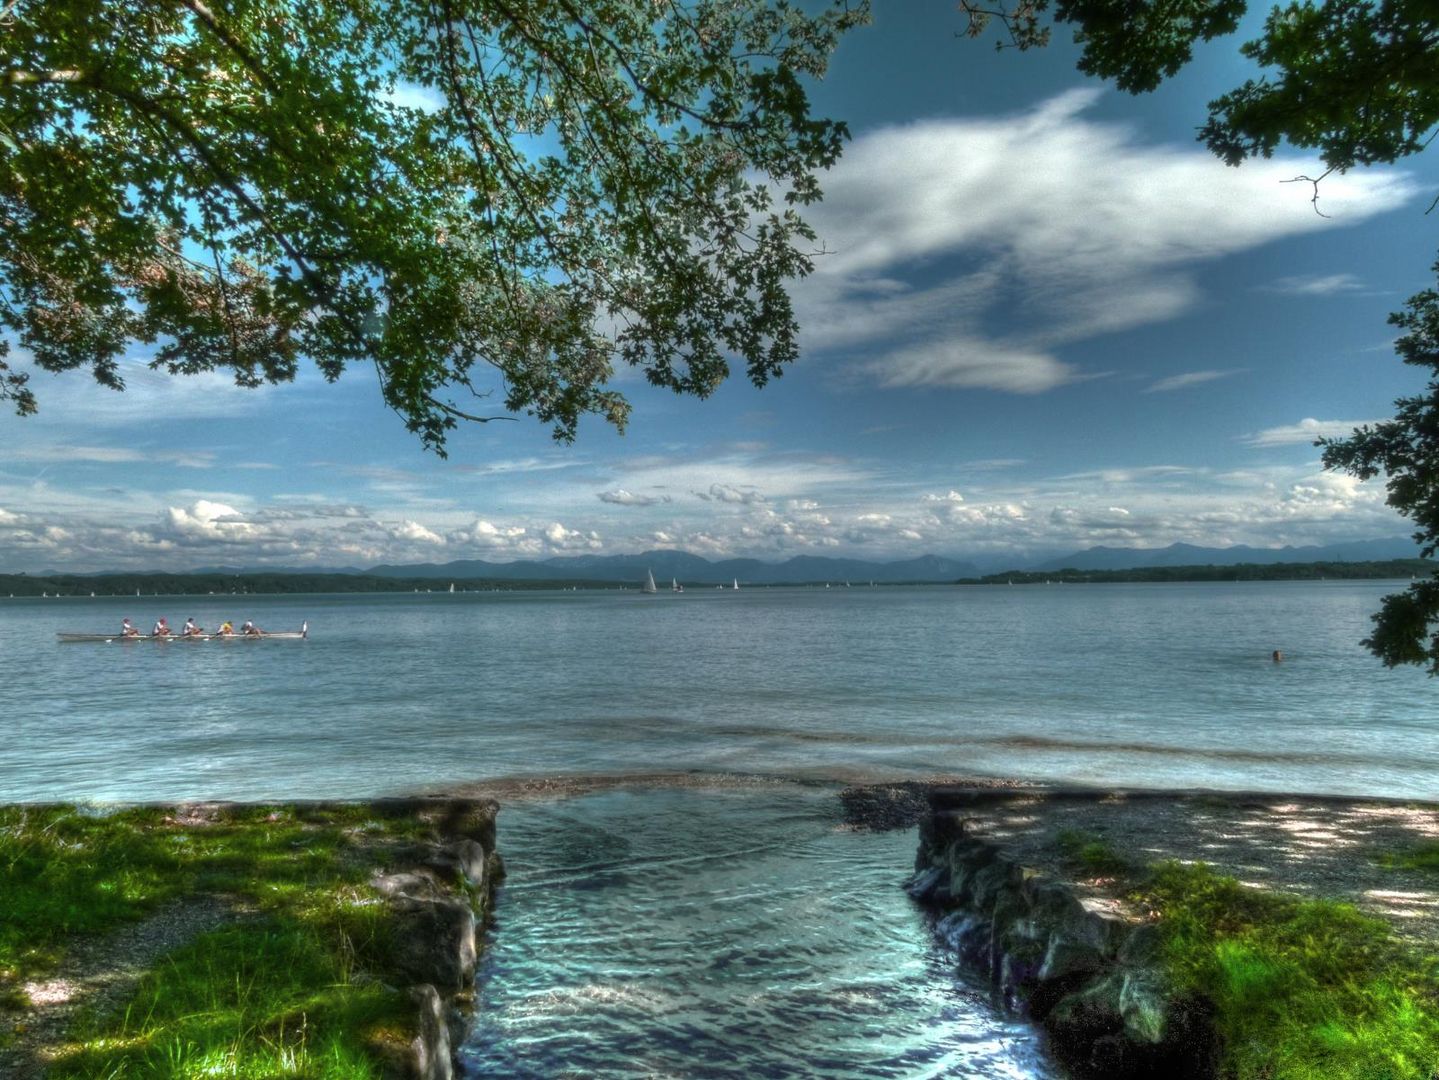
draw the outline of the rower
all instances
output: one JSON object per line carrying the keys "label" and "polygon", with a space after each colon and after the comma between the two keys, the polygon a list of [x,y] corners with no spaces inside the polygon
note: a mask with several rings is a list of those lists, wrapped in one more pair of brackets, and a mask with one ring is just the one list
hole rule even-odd
{"label": "rower", "polygon": [[172,631],[164,617],[160,617],[152,631],[152,636],[160,637],[172,635]]}
{"label": "rower", "polygon": [[263,631],[259,628],[251,621],[247,620],[242,626],[242,633],[247,636],[262,636]]}
{"label": "rower", "polygon": [[191,618],[187,619],[182,629],[182,636],[199,636],[203,634],[202,630],[196,623],[192,616]]}
{"label": "rower", "polygon": [[121,634],[125,637],[136,637],[140,635],[139,629],[133,626],[130,619],[127,617],[122,619],[122,629]]}
{"label": "rower", "polygon": [[233,636],[233,627],[231,622],[227,620],[223,622],[217,632],[217,636]]}

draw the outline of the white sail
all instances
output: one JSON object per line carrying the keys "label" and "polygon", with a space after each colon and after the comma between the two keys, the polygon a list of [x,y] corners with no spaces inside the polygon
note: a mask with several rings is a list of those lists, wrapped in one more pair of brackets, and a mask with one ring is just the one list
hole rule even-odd
{"label": "white sail", "polygon": [[448,592],[452,595],[455,591],[455,587],[454,583],[450,583]]}
{"label": "white sail", "polygon": [[683,587],[679,584],[675,578],[672,578],[671,591],[676,593],[683,592]]}
{"label": "white sail", "polygon": [[647,577],[642,589],[643,593],[650,594],[657,593],[657,586],[652,571],[647,570]]}
{"label": "white sail", "polygon": [[736,577],[733,582],[733,588],[736,592],[740,588]]}

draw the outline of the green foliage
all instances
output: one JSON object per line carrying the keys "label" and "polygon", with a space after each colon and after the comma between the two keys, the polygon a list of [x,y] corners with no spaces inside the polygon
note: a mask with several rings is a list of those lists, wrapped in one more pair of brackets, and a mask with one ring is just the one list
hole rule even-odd
{"label": "green foliage", "polygon": [[1077,26],[1076,41],[1084,45],[1078,68],[1087,74],[1114,79],[1120,88],[1134,93],[1155,89],[1162,80],[1172,76],[1191,59],[1193,42],[1233,33],[1247,6],[1245,0],[1186,0],[1136,3],[1125,0],[1058,0],[1055,11],[1056,19]]}
{"label": "green foliage", "polygon": [[1348,905],[1324,901],[1302,901],[1248,888],[1203,866],[1162,863],[1135,896],[1160,916],[1168,970],[1178,991],[1197,993],[1213,1002],[1224,1047],[1223,1075],[1234,1080],[1431,1080],[1439,1069],[1439,959],[1400,946],[1383,923],[1364,916]]}
{"label": "green foliage", "polygon": [[[1214,153],[1233,166],[1253,156],[1269,156],[1283,142],[1319,150],[1330,171],[1389,161],[1423,150],[1439,117],[1439,10],[1428,0],[1306,0],[1272,8],[1261,37],[1240,46],[1240,52],[1267,72],[1209,103],[1209,117],[1199,134]],[[1194,44],[1234,33],[1248,8],[1247,0],[1055,0],[1054,21],[1074,26],[1074,40],[1083,46],[1078,68],[1087,74],[1114,79],[1119,88],[1135,93],[1151,91],[1190,61]],[[1011,44],[1021,49],[1047,45],[1050,30],[1041,22],[1050,0],[1021,0],[1011,9],[987,9],[975,0],[960,0],[972,36],[979,36],[996,16],[1007,28]]]}
{"label": "green foliage", "polygon": [[1231,165],[1257,155],[1268,156],[1283,142],[1318,150],[1331,171],[1391,161],[1423,150],[1439,117],[1439,62],[1439,10],[1428,0],[1328,0],[1322,4],[1292,2],[1269,12],[1263,36],[1242,46],[1242,54],[1276,75],[1248,81],[1210,104],[1210,117],[1200,134],[1214,152]]}
{"label": "green foliage", "polygon": [[[1395,419],[1362,427],[1345,440],[1322,440],[1324,465],[1367,479],[1385,474],[1388,504],[1416,523],[1416,540],[1424,544],[1423,553],[1432,556],[1439,547],[1439,291],[1430,288],[1410,298],[1405,310],[1390,317],[1390,323],[1403,330],[1394,347],[1405,363],[1428,369],[1430,376],[1425,394],[1397,400]],[[1427,664],[1432,676],[1439,670],[1439,598],[1439,575],[1412,584],[1405,592],[1386,597],[1380,612],[1374,616],[1375,632],[1364,643],[1390,666],[1406,663]]]}
{"label": "green foliage", "polygon": [[[244,387],[291,379],[305,359],[333,380],[357,360],[374,362],[385,401],[427,445],[442,452],[446,433],[462,420],[489,421],[455,400],[500,393],[504,413],[532,413],[566,441],[586,413],[623,427],[629,406],[608,384],[614,361],[640,366],[653,384],[705,397],[739,357],[756,386],[778,375],[797,351],[787,283],[811,269],[803,247],[815,238],[796,210],[820,197],[816,174],[839,157],[845,125],[811,117],[803,79],[821,76],[840,33],[867,17],[862,0],[809,15],[785,0],[734,0],[658,6],[643,0],[243,0],[138,5],[109,0],[19,0],[6,6],[0,61],[0,321],[48,372],[87,367],[103,385],[122,388],[118,359],[137,342],[156,346],[154,366],[176,374],[225,369]],[[0,366],[0,394],[25,415],[37,407],[25,374]]]}

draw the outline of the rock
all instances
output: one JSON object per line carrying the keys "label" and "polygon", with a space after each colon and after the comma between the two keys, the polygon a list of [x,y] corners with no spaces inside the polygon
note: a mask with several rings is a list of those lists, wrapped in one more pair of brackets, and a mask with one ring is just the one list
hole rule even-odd
{"label": "rock", "polygon": [[404,981],[415,983],[429,983],[446,992],[455,993],[466,989],[474,976],[478,955],[475,914],[467,902],[453,898],[434,899],[399,894],[389,900],[393,918],[391,952],[391,966]]}
{"label": "rock", "polygon": [[449,1028],[444,1001],[434,985],[420,984],[410,988],[410,996],[417,1009],[418,1031],[411,1045],[415,1080],[453,1080],[453,1060]]}
{"label": "rock", "polygon": [[913,899],[928,903],[938,903],[950,898],[948,894],[948,875],[940,867],[930,866],[921,871],[917,871],[905,885],[906,890]]}
{"label": "rock", "polygon": [[371,885],[387,900],[402,897],[415,899],[434,900],[442,898],[445,893],[431,873],[417,871],[389,874],[377,874],[371,878]]}
{"label": "rock", "polygon": [[417,817],[432,827],[431,840],[388,848],[385,860],[398,871],[375,874],[370,883],[385,902],[389,915],[387,957],[375,975],[384,983],[407,987],[415,1007],[411,1041],[376,1035],[375,1052],[386,1063],[384,1075],[412,1080],[451,1080],[454,1074],[453,1050],[463,1041],[473,1009],[473,983],[480,948],[477,928],[486,916],[494,885],[503,875],[503,864],[493,847],[496,804],[489,800],[384,799],[376,808],[379,813]]}
{"label": "rock", "polygon": [[1079,1077],[1113,1080],[1200,1080],[1214,1077],[1218,1052],[1211,1018],[1204,1008],[1173,993],[1162,973],[1162,942],[1155,927],[1130,925],[1108,915],[1088,910],[1065,884],[1045,880],[1006,856],[995,844],[966,835],[962,817],[937,813],[920,826],[921,844],[909,893],[939,913],[934,930],[957,954],[960,962],[985,975],[1008,1005],[1031,1016],[1050,1033],[1052,1050]]}
{"label": "rock", "polygon": [[465,838],[448,842],[415,844],[397,849],[392,856],[394,862],[401,865],[408,864],[417,868],[418,872],[429,874],[439,889],[443,890],[457,882],[463,882],[465,887],[473,891],[483,891],[487,880],[489,857],[480,843],[472,839]]}

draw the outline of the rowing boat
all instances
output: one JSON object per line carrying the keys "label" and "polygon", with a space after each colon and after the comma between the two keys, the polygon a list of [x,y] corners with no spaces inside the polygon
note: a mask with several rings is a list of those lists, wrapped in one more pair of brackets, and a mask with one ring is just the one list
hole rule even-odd
{"label": "rowing boat", "polygon": [[80,643],[181,642],[287,640],[307,639],[309,622],[305,621],[299,631],[267,631],[256,634],[235,633],[230,635],[210,634],[186,635],[136,635],[67,633],[62,632],[56,634],[61,643]]}

